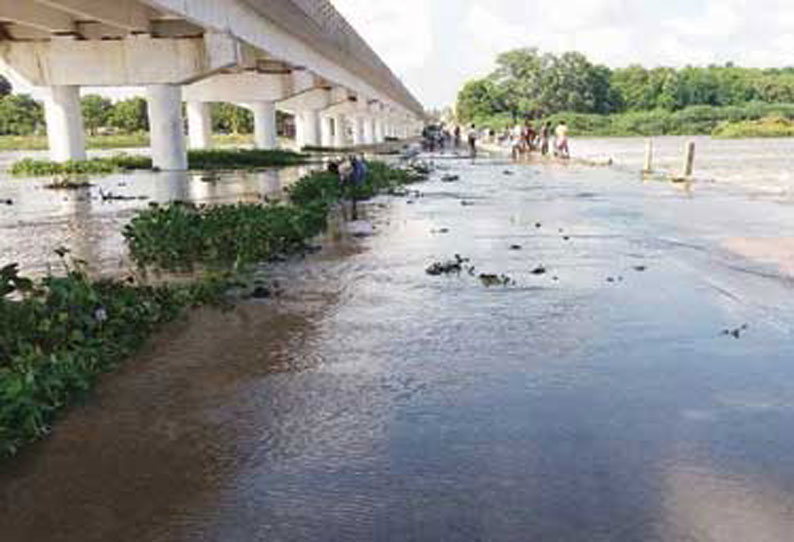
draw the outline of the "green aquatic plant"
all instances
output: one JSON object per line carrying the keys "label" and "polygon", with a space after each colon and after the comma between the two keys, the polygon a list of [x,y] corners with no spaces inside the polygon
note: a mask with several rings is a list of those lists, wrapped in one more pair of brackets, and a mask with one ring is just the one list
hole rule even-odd
{"label": "green aquatic plant", "polygon": [[390,166],[377,162],[369,162],[367,180],[359,186],[341,184],[337,175],[326,171],[315,172],[302,178],[288,190],[289,201],[284,203],[244,204],[201,206],[179,202],[166,205],[153,205],[137,214],[123,231],[132,259],[141,267],[155,266],[165,270],[191,270],[197,265],[215,268],[239,268],[248,264],[266,261],[305,249],[309,240],[324,230],[331,205],[343,198],[365,199],[424,178],[423,174]]}
{"label": "green aquatic plant", "polygon": [[67,262],[67,251],[60,249],[65,268],[64,276],[49,276],[38,282],[20,276],[17,265],[13,264],[0,269],[0,455],[14,454],[21,445],[46,435],[59,411],[75,399],[89,391],[99,376],[115,367],[139,348],[147,338],[165,323],[174,320],[189,307],[220,302],[229,282],[220,276],[181,286],[150,286],[138,284],[134,281],[91,280],[82,268],[81,262]]}
{"label": "green aquatic plant", "polygon": [[[188,154],[188,165],[191,170],[246,169],[253,169],[297,165],[306,163],[310,160],[307,155],[281,150],[210,149],[212,150],[191,150]],[[149,157],[120,154],[114,156],[80,161],[70,161],[62,163],[46,160],[23,159],[13,164],[10,171],[12,175],[20,177],[86,174],[108,174],[126,171],[153,169],[152,161]]]}

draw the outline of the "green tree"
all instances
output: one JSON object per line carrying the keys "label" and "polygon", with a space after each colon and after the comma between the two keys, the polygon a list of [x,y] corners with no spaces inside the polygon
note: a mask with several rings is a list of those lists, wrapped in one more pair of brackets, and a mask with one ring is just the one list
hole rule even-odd
{"label": "green tree", "polygon": [[499,90],[496,83],[489,79],[480,79],[467,82],[458,94],[457,109],[457,117],[461,122],[468,123],[476,120],[494,115],[504,110],[504,106],[501,102]]}
{"label": "green tree", "polygon": [[131,133],[146,132],[149,128],[147,106],[146,100],[140,97],[135,97],[129,99],[117,102],[113,107],[108,119],[109,124],[119,130],[125,133]]}
{"label": "green tree", "polygon": [[81,100],[81,107],[84,124],[90,135],[96,135],[99,129],[108,126],[110,117],[113,107],[111,100],[97,95],[86,95]]}
{"label": "green tree", "polygon": [[253,132],[254,125],[253,114],[248,109],[225,102],[219,102],[211,104],[211,114],[213,130],[221,133],[244,134],[249,134]]}
{"label": "green tree", "polygon": [[42,105],[31,97],[27,95],[8,95],[0,98],[0,134],[5,135],[29,135],[34,133],[44,126],[44,113]]}

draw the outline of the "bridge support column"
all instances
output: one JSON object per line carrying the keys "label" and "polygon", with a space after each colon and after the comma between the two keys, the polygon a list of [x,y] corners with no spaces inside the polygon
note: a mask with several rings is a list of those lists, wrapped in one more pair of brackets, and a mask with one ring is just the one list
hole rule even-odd
{"label": "bridge support column", "polygon": [[371,145],[375,143],[375,122],[374,118],[364,118],[364,144]]}
{"label": "bridge support column", "polygon": [[375,143],[383,143],[385,140],[385,132],[384,121],[380,118],[376,118],[374,122],[374,129]]}
{"label": "bridge support column", "polygon": [[186,170],[188,166],[181,106],[181,87],[173,84],[156,84],[147,87],[149,123],[150,121],[151,152],[154,167],[164,170]]}
{"label": "bridge support column", "polygon": [[53,161],[62,162],[73,160],[86,160],[84,127],[81,110],[79,86],[68,85],[66,86],[53,86],[50,93],[45,102],[45,110],[50,156]]}
{"label": "bridge support column", "polygon": [[206,149],[211,147],[212,122],[211,121],[210,104],[206,102],[189,101],[186,107],[188,122],[189,145],[191,149]]}
{"label": "bridge support column", "polygon": [[347,146],[346,131],[346,120],[344,115],[338,115],[333,117],[334,129],[334,135],[333,146],[337,148],[342,148]]}
{"label": "bridge support column", "polygon": [[274,102],[268,101],[259,101],[251,104],[254,118],[254,140],[256,149],[277,149],[277,144],[276,108]]}
{"label": "bridge support column", "polygon": [[354,121],[353,138],[353,144],[356,146],[364,145],[366,142],[365,131],[365,127],[366,119],[362,117],[356,117],[352,120]]}
{"label": "bridge support column", "polygon": [[333,118],[326,116],[321,116],[321,146],[328,148],[332,147],[334,143],[333,130]]}
{"label": "bridge support column", "polygon": [[295,114],[296,130],[296,142],[299,149],[308,146],[320,146],[320,118],[317,110],[305,110]]}

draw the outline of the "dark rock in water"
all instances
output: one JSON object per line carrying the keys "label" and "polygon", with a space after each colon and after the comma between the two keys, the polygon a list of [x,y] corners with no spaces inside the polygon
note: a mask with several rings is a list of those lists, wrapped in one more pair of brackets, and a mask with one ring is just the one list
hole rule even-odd
{"label": "dark rock in water", "polygon": [[436,230],[437,229],[431,230],[432,235],[433,234],[445,234],[449,233],[449,229],[447,228],[441,228]]}
{"label": "dark rock in water", "polygon": [[535,227],[539,229],[540,228],[542,227],[542,224],[539,222],[538,221],[535,225]]}
{"label": "dark rock in water", "polygon": [[462,256],[456,254],[453,260],[449,260],[444,262],[435,262],[426,269],[426,274],[433,276],[438,276],[446,274],[459,274],[463,269],[463,264],[469,262],[469,259],[460,257]]}
{"label": "dark rock in water", "polygon": [[475,205],[474,202],[470,202],[465,200],[462,200],[461,203],[462,206],[471,206]]}
{"label": "dark rock in water", "polygon": [[523,249],[524,248],[520,245],[516,244],[510,246],[510,250],[517,251],[519,251]]}
{"label": "dark rock in water", "polygon": [[615,278],[613,277],[607,277],[606,281],[610,283],[614,283],[615,282]]}
{"label": "dark rock in water", "polygon": [[647,267],[643,265],[637,265],[639,266],[634,266],[633,269],[638,272],[643,272],[647,270]]}
{"label": "dark rock in water", "polygon": [[570,240],[570,236],[563,236],[563,238],[561,238],[565,241],[569,241]]}
{"label": "dark rock in water", "polygon": [[13,205],[14,203],[12,199],[2,199],[4,200],[0,200],[0,203],[9,206]]}
{"label": "dark rock in water", "polygon": [[256,299],[266,299],[272,297],[272,291],[268,287],[264,286],[258,286],[254,288],[251,294],[251,298]]}
{"label": "dark rock in water", "polygon": [[539,276],[539,275],[543,275],[547,273],[547,270],[542,266],[538,266],[531,271],[531,274]]}
{"label": "dark rock in water", "polygon": [[741,338],[742,333],[749,329],[749,324],[744,324],[738,328],[732,329],[726,329],[721,333],[725,336],[731,336],[737,339]]}
{"label": "dark rock in water", "polygon": [[504,274],[500,275],[483,273],[478,276],[483,285],[487,287],[498,286],[507,286],[515,283],[511,278]]}
{"label": "dark rock in water", "polygon": [[450,182],[456,182],[460,180],[460,176],[458,175],[448,174],[443,176],[442,175],[441,181],[449,183]]}
{"label": "dark rock in water", "polygon": [[554,282],[558,282],[559,281],[559,277],[557,276],[553,276],[552,279]]}
{"label": "dark rock in water", "polygon": [[407,199],[406,204],[411,205],[415,203],[415,201],[413,200],[408,200]]}
{"label": "dark rock in water", "polygon": [[514,172],[509,170],[504,170],[503,173],[504,175],[509,176],[514,175]]}

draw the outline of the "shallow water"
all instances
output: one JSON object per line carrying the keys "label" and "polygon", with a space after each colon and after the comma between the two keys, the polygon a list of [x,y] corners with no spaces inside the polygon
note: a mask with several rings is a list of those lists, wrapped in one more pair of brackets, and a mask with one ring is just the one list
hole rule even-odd
{"label": "shallow water", "polygon": [[[730,249],[734,240],[770,239],[794,227],[794,214],[786,197],[750,196],[744,188],[711,182],[687,188],[656,182],[640,183],[636,174],[617,169],[444,160],[445,168],[409,198],[377,200],[366,210],[377,232],[364,240],[331,235],[318,256],[266,269],[286,287],[283,297],[263,302],[243,302],[230,314],[204,310],[160,336],[145,352],[103,382],[94,398],[67,414],[50,437],[0,468],[0,539],[4,541],[394,541],[552,540],[556,541],[781,542],[794,533],[794,433],[793,303],[790,277],[774,263],[747,259]],[[457,253],[470,259],[479,272],[508,274],[516,285],[487,288],[473,276],[430,277],[424,268]],[[460,174],[460,183],[440,183],[441,173]],[[722,333],[749,324],[738,340]],[[549,270],[544,276],[531,273],[539,264]]]}

